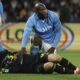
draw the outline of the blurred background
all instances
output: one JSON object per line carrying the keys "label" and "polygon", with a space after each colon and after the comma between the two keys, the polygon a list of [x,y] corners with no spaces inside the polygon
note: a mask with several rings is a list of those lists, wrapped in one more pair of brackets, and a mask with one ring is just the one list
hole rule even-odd
{"label": "blurred background", "polygon": [[41,2],[45,4],[46,4],[47,8],[50,10],[57,12],[59,16],[61,21],[64,22],[68,23],[72,22],[70,23],[76,22],[74,23],[80,22],[80,0],[2,0],[2,2],[4,6],[4,21],[9,22],[26,22],[27,18],[29,17],[29,15],[33,13],[33,7],[36,2]]}

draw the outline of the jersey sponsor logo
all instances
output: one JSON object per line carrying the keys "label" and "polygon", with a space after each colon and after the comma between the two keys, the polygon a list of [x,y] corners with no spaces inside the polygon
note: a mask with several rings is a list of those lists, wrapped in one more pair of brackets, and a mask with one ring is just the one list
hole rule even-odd
{"label": "jersey sponsor logo", "polygon": [[42,33],[46,32],[52,28],[52,26],[49,26],[45,27],[41,27],[37,28],[38,33],[39,32],[43,32]]}

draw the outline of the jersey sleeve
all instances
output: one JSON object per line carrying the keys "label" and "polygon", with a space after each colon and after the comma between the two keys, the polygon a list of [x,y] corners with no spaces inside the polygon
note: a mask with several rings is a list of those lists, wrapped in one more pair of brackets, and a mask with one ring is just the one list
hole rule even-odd
{"label": "jersey sleeve", "polygon": [[0,4],[0,15],[3,16],[3,6],[1,1]]}
{"label": "jersey sleeve", "polygon": [[60,40],[62,31],[61,26],[62,26],[58,16],[57,17],[56,13],[53,19],[53,24],[55,28],[54,33],[55,33],[54,40],[52,45],[55,49],[56,48]]}
{"label": "jersey sleeve", "polygon": [[25,48],[28,42],[29,37],[34,25],[33,20],[34,22],[33,18],[29,18],[25,26],[23,35],[22,40],[21,47]]}
{"label": "jersey sleeve", "polygon": [[1,2],[0,3],[0,26],[2,24],[2,20],[3,14],[3,6]]}

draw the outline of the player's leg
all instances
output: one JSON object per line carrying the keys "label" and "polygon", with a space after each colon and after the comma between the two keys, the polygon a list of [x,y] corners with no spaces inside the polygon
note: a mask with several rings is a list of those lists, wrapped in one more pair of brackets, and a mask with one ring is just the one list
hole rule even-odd
{"label": "player's leg", "polygon": [[48,60],[51,61],[56,62],[65,67],[67,67],[74,70],[76,69],[76,66],[74,65],[70,62],[69,63],[69,59],[68,61],[67,59],[57,55],[50,54],[49,56],[48,54]]}
{"label": "player's leg", "polygon": [[39,39],[36,35],[32,40],[31,38],[31,46],[30,53],[34,55],[37,55],[35,54],[40,53],[41,48],[42,44],[42,41],[40,39],[40,37]]}
{"label": "player's leg", "polygon": [[74,74],[74,70],[67,68],[69,67],[64,67],[58,64],[56,64],[54,70],[56,72],[62,74]]}
{"label": "player's leg", "polygon": [[[41,48],[42,49],[47,53],[49,54],[50,53],[56,54],[56,48],[55,51],[53,47],[52,49],[52,45],[41,40],[39,37],[35,36],[32,40],[31,38],[31,43],[32,45],[30,50],[32,54],[36,54],[40,52]],[[51,51],[48,50],[51,48]]]}
{"label": "player's leg", "polygon": [[56,49],[51,46],[53,45],[46,42],[42,41],[42,47],[47,54],[56,54]]}
{"label": "player's leg", "polygon": [[66,68],[55,63],[49,62],[48,62],[44,64],[43,67],[43,71],[47,73],[58,72],[56,73],[65,74],[74,74],[74,70],[70,70],[69,68]]}
{"label": "player's leg", "polygon": [[68,59],[62,57],[61,61],[58,63],[63,66],[64,66],[64,67],[69,69],[75,72],[73,73],[75,74],[80,74],[80,68],[71,63]]}
{"label": "player's leg", "polygon": [[80,74],[80,68],[78,68],[68,60],[67,59],[57,55],[51,54],[49,54],[48,57],[48,61],[52,62],[57,63],[63,67],[72,71],[76,72],[77,69],[77,73]]}
{"label": "player's leg", "polygon": [[48,63],[40,64],[37,68],[37,72],[40,73],[49,74],[55,72],[62,74],[74,74],[74,71],[59,65],[52,62],[46,62]]}
{"label": "player's leg", "polygon": [[[57,62],[58,64],[61,59],[59,56],[55,55],[53,57],[53,54],[42,54],[44,55],[41,54],[39,62],[41,63],[39,64],[43,64],[39,66],[39,70],[44,73],[50,73],[55,71],[59,73],[66,74],[73,74],[74,72],[75,71],[68,68],[61,66],[63,65],[58,65]],[[64,68],[65,68],[65,69],[64,70]]]}
{"label": "player's leg", "polygon": [[36,69],[37,71],[36,70],[37,73],[48,74],[53,73],[53,69],[54,63],[50,62],[47,62],[43,64],[39,64]]}
{"label": "player's leg", "polygon": [[69,59],[68,61],[67,59],[60,56],[59,55],[49,54],[48,56],[48,60],[51,61],[56,62],[65,67],[69,67],[71,69],[75,70],[76,68],[77,67],[70,62],[69,63]]}

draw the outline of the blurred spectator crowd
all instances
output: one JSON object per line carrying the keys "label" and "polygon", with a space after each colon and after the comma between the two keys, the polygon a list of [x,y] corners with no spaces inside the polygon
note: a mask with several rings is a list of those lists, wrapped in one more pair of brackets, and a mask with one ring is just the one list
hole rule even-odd
{"label": "blurred spectator crowd", "polygon": [[57,12],[60,17],[60,20],[63,22],[67,22],[65,23],[70,22],[80,22],[80,0],[2,0],[2,1],[4,8],[4,16],[3,16],[5,21],[8,22],[25,22],[28,18],[33,12],[34,8],[33,10],[33,7],[36,2],[41,2],[45,4],[49,10],[51,10]]}

